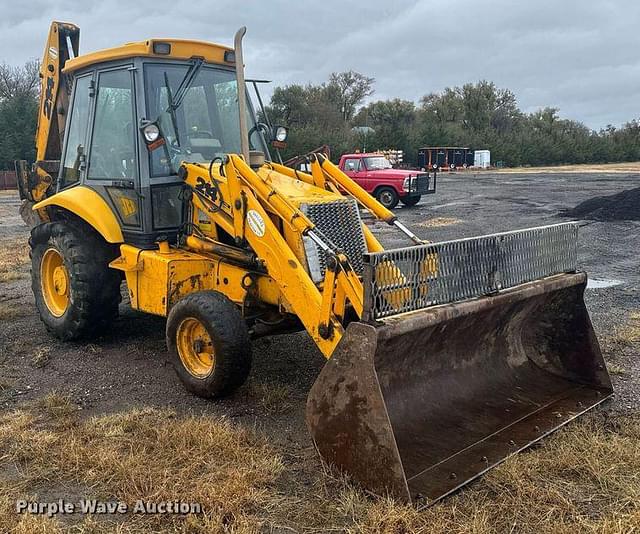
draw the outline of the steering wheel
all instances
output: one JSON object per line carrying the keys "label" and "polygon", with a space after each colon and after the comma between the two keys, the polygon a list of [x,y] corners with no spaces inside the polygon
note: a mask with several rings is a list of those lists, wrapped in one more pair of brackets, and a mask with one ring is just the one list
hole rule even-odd
{"label": "steering wheel", "polygon": [[190,135],[191,138],[213,138],[213,136],[211,132],[206,130],[197,130]]}
{"label": "steering wheel", "polygon": [[254,143],[252,143],[252,136],[260,130],[265,137],[269,133],[269,129],[268,125],[264,123],[258,122],[249,130],[248,134],[249,140],[249,144],[251,149],[255,149]]}

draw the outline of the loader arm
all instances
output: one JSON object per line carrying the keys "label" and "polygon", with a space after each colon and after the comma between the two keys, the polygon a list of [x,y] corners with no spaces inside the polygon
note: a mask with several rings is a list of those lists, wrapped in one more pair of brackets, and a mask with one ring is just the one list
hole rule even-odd
{"label": "loader arm", "polygon": [[[399,221],[395,215],[381,204],[339,168],[335,165],[322,153],[312,153],[307,156],[311,166],[311,175],[274,163],[273,168],[279,172],[288,176],[302,180],[321,188],[333,191],[337,193],[345,192],[350,196],[356,199],[360,205],[366,209],[375,217],[397,228],[416,244],[425,243]],[[371,241],[372,235],[368,235],[367,242]]]}
{"label": "loader arm", "polygon": [[[203,184],[212,182],[207,169],[197,164],[183,163],[185,182],[195,191],[194,204],[207,213],[211,220],[233,236],[238,244],[245,243],[254,251],[272,279],[276,281],[288,306],[299,318],[314,341],[325,357],[330,358],[345,331],[341,322],[344,317],[346,303],[350,302],[359,317],[363,312],[363,286],[343,253],[333,250],[308,217],[273,186],[260,176],[238,155],[229,155],[225,161],[219,183],[220,195],[203,196]],[[327,271],[322,287],[317,287],[292,250],[274,221],[274,215],[293,232],[310,237],[320,245],[328,256]]]}

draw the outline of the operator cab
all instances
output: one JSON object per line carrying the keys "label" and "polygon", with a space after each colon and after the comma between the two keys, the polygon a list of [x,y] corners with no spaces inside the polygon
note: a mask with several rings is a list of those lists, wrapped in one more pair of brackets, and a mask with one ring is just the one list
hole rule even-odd
{"label": "operator cab", "polygon": [[[85,55],[68,61],[63,72],[73,75],[74,80],[57,188],[60,191],[79,184],[92,188],[109,203],[120,222],[125,241],[143,248],[155,247],[157,242],[166,239],[174,243],[185,219],[183,185],[176,172],[182,161],[207,164],[221,160],[226,153],[241,153],[237,86],[233,50],[214,44],[180,40],[152,40]],[[269,130],[259,122],[247,94],[247,120],[250,149],[262,152],[270,160],[265,134]]]}

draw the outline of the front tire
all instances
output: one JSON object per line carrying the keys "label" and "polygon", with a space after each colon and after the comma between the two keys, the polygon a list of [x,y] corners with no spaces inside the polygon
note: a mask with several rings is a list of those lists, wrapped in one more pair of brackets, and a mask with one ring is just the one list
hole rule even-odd
{"label": "front tire", "polygon": [[401,198],[401,202],[407,207],[412,207],[418,204],[418,203],[421,199],[420,195],[416,196],[413,196],[409,197],[409,196]]}
{"label": "front tire", "polygon": [[188,391],[204,398],[214,398],[229,395],[245,382],[249,374],[252,359],[250,339],[246,324],[237,306],[224,295],[215,291],[200,291],[186,296],[176,303],[168,315],[166,331],[166,340],[171,360],[178,376]]}
{"label": "front tire", "polygon": [[107,265],[117,254],[113,246],[108,244],[91,228],[80,222],[61,221],[42,224],[32,230],[29,242],[31,247],[31,259],[32,289],[39,314],[48,331],[58,338],[65,341],[91,336],[100,332],[118,315],[121,275]]}
{"label": "front tire", "polygon": [[389,187],[382,187],[377,190],[375,194],[375,198],[387,209],[391,209],[395,208],[399,201],[399,197],[397,193],[393,188]]}

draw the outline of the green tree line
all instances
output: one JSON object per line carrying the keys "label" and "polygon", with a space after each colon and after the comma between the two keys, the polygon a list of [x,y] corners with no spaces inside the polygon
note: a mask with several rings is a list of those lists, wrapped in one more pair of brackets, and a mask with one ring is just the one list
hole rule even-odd
{"label": "green tree line", "polygon": [[[286,158],[305,153],[326,143],[331,147],[333,157],[356,150],[403,149],[406,162],[416,164],[418,149],[423,146],[466,146],[477,149],[490,149],[493,161],[503,161],[507,166],[640,161],[640,121],[635,119],[619,127],[609,126],[598,131],[592,130],[578,121],[560,118],[558,109],[549,107],[527,114],[519,109],[516,96],[510,91],[485,80],[425,95],[417,102],[399,99],[364,102],[374,94],[375,79],[353,71],[332,74],[326,82],[319,84],[296,84],[275,88],[267,108],[271,122],[290,127],[289,145],[282,155]],[[12,169],[15,159],[33,160],[35,156],[34,140],[38,103],[39,80],[37,60],[19,66],[0,65],[0,169]]]}
{"label": "green tree line", "polygon": [[4,64],[0,64],[0,170],[14,169],[14,160],[21,159],[33,161],[35,157],[35,135],[38,106],[39,77],[38,72],[40,64],[36,61],[30,61],[21,66],[11,66]]}
{"label": "green tree line", "polygon": [[267,110],[271,122],[291,127],[288,147],[283,156],[288,157],[303,153],[323,144],[328,144],[332,150],[332,158],[353,150],[404,149],[406,162],[416,164],[418,149],[425,146],[461,146],[491,150],[493,161],[501,161],[508,166],[640,161],[640,122],[634,119],[618,128],[611,126],[596,132],[578,121],[560,118],[558,108],[547,107],[532,113],[525,113],[519,109],[515,93],[484,80],[425,95],[418,103],[399,99],[375,101],[362,105],[366,97],[373,94],[373,79],[352,71],[332,74],[328,82],[318,85],[292,85],[275,88]]}

